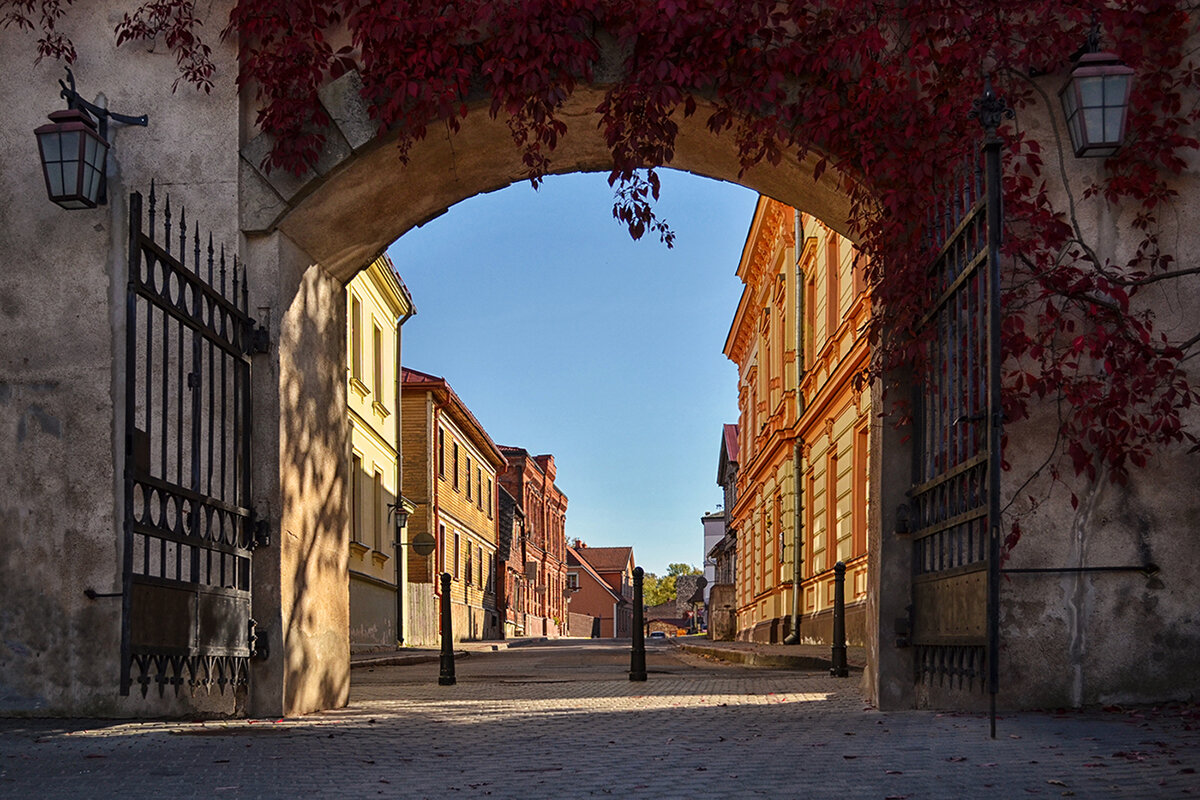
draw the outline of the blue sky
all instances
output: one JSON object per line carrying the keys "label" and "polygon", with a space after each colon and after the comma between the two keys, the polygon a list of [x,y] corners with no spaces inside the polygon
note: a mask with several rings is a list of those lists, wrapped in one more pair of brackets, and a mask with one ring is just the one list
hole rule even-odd
{"label": "blue sky", "polygon": [[633,546],[637,565],[662,575],[670,562],[703,562],[701,514],[717,508],[722,498],[715,479],[722,423],[736,421],[736,369],[721,353],[742,287],[735,274],[757,195],[743,187],[667,170],[657,211],[677,232],[673,250],[648,237],[636,243],[611,216],[612,192],[603,173],[550,176],[536,192],[527,182],[462,202],[440,217],[400,238],[388,251],[413,296],[418,312],[403,328],[403,364],[447,379],[497,443],[555,455],[558,486],[568,495],[567,534],[592,546]]}

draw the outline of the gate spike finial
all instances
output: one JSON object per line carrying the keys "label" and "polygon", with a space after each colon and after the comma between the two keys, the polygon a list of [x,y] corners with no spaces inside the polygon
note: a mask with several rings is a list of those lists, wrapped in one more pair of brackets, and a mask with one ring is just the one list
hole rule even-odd
{"label": "gate spike finial", "polygon": [[220,248],[220,291],[223,298],[225,296],[226,286],[226,264],[225,247],[223,243]]}
{"label": "gate spike finial", "polygon": [[208,260],[208,281],[211,286],[213,284],[214,272],[214,254],[213,237],[211,231],[209,233],[207,250]]}
{"label": "gate spike finial", "polygon": [[172,231],[170,197],[168,193],[165,200],[164,213],[164,245],[167,252],[171,253],[171,243]]}
{"label": "gate spike finial", "polygon": [[201,243],[198,227],[198,223],[194,221],[193,241],[194,245],[194,251],[193,270],[198,277],[201,273],[202,260],[201,262]]}
{"label": "gate spike finial", "polygon": [[180,210],[179,227],[178,231],[179,239],[179,258],[181,266],[186,267],[185,261],[186,253],[186,207],[181,205]]}
{"label": "gate spike finial", "polygon": [[148,213],[149,222],[148,229],[152,238],[155,224],[156,201],[157,199],[156,193],[155,180],[152,178],[149,196],[149,215]]}

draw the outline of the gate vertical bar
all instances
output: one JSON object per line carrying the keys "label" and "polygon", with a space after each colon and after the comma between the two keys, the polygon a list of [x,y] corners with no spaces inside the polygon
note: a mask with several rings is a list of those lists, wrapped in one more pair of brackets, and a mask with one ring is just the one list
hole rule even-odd
{"label": "gate vertical bar", "polygon": [[126,294],[126,387],[125,408],[124,505],[122,567],[122,607],[121,658],[119,691],[122,696],[128,696],[131,686],[131,666],[129,656],[131,648],[130,630],[125,621],[129,619],[131,604],[134,536],[133,532],[134,498],[132,467],[135,457],[135,436],[137,392],[137,344],[136,340],[137,296],[134,290],[140,272],[142,252],[140,246],[142,215],[142,196],[136,193],[130,196],[129,216],[130,220],[128,250],[128,286]]}
{"label": "gate vertical bar", "polygon": [[985,130],[984,152],[987,201],[988,361],[988,543],[987,599],[989,720],[991,739],[996,737],[996,699],[998,691],[999,629],[999,555],[1001,441],[1002,437],[1001,370],[1002,351],[1000,336],[1001,293],[999,255],[1002,230],[1002,206],[1000,150],[1002,142],[996,131],[1005,116],[1012,117],[1013,113],[1002,99],[995,95],[989,79],[985,80],[984,93],[977,107],[979,119]]}

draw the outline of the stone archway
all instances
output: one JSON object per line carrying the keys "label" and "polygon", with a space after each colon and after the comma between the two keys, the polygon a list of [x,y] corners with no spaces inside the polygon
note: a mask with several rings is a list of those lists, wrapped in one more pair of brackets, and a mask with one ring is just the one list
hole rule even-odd
{"label": "stone archway", "polygon": [[[525,169],[506,125],[478,107],[464,119],[459,133],[435,132],[413,146],[407,166],[400,161],[391,136],[378,137],[359,96],[357,77],[351,73],[325,87],[320,95],[335,124],[317,167],[301,178],[257,168],[271,143],[262,135],[242,148],[240,169],[241,223],[247,243],[247,258],[258,274],[255,285],[270,286],[273,330],[278,329],[278,373],[257,390],[259,398],[271,397],[274,408],[263,415],[278,428],[255,429],[261,448],[269,452],[277,441],[278,462],[258,461],[264,471],[258,484],[278,490],[266,503],[279,510],[281,551],[264,554],[255,568],[278,577],[279,609],[256,609],[256,618],[273,618],[282,634],[282,659],[260,664],[254,680],[255,705],[296,713],[344,703],[349,684],[343,619],[345,611],[341,507],[331,500],[345,487],[342,423],[343,318],[340,288],[364,265],[405,232],[468,197],[502,188],[525,178]],[[704,108],[681,123],[672,167],[742,185],[807,211],[847,235],[848,201],[834,172],[813,180],[813,161],[787,158],[777,166],[759,166],[740,176],[734,137],[715,135],[706,128]],[[563,112],[570,131],[553,154],[554,173],[611,170],[611,155],[597,129],[595,111],[605,87],[591,86],[576,89]],[[872,673],[867,683],[872,696],[894,706],[910,705],[910,665],[878,650],[878,608],[904,608],[908,589],[906,568],[889,577],[888,598],[878,597],[879,581],[872,580],[869,604]],[[883,497],[900,495],[908,488],[909,474],[902,470],[872,484],[881,497],[872,508],[893,508],[899,504]],[[899,438],[882,430],[873,452],[904,447]],[[874,535],[872,555],[906,564],[907,553],[879,553],[882,542]],[[259,592],[259,602],[275,604],[275,595]],[[886,521],[872,519],[874,532]],[[871,466],[882,477],[882,462]]]}

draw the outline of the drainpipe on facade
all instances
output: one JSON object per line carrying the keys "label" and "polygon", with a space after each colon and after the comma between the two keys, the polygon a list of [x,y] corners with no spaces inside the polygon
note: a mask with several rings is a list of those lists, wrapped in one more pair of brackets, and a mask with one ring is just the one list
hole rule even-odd
{"label": "drainpipe on facade", "polygon": [[792,616],[790,633],[784,640],[784,644],[798,644],[800,640],[800,597],[802,570],[803,516],[804,503],[803,482],[802,444],[799,438],[799,423],[804,410],[801,381],[805,356],[804,349],[804,278],[801,266],[805,240],[800,213],[795,210],[795,301],[796,313],[795,324],[796,346],[795,350],[796,398],[796,417],[797,435],[793,452],[795,511],[794,519]]}
{"label": "drainpipe on facade", "polygon": [[[395,355],[395,364],[396,454],[395,484],[396,488],[396,513],[403,509],[404,500],[403,491],[403,454],[401,414],[402,376],[401,328],[417,312],[406,290],[403,294],[408,303],[408,309],[398,322],[396,328]],[[397,539],[395,551],[396,613],[396,627],[395,632],[398,647],[405,643],[404,622],[406,618],[407,593],[406,584],[407,560],[407,551],[402,540],[407,529],[397,526],[395,533]]]}

